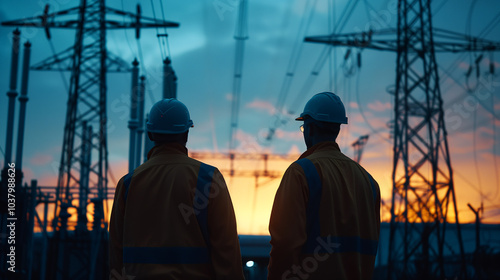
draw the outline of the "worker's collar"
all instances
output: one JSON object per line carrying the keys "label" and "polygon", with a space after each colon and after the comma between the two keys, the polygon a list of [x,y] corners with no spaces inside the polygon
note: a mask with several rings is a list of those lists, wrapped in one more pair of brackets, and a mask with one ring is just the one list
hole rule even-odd
{"label": "worker's collar", "polygon": [[187,149],[184,145],[177,143],[163,143],[165,144],[158,145],[153,147],[148,153],[147,158],[150,159],[150,158],[160,154],[182,154],[186,155],[188,154],[188,150]]}
{"label": "worker's collar", "polygon": [[340,149],[337,143],[333,141],[323,141],[325,142],[321,142],[314,145],[305,151],[299,158],[300,159],[304,158],[318,151],[329,150],[334,150],[340,152]]}

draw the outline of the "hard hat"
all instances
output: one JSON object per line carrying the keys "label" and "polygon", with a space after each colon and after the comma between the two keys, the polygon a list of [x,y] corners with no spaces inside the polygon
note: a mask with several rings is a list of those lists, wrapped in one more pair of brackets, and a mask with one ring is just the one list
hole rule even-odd
{"label": "hard hat", "polygon": [[323,92],[315,95],[305,104],[304,110],[296,120],[299,121],[303,121],[306,116],[308,116],[315,120],[324,122],[335,123],[348,124],[347,120],[345,108],[342,102],[339,97],[335,94],[330,92]]}
{"label": "hard hat", "polygon": [[147,127],[148,132],[164,134],[178,134],[186,132],[191,127],[193,127],[193,122],[190,118],[189,112],[186,106],[181,102],[176,99],[168,98],[169,99],[164,99],[154,104],[150,111]]}

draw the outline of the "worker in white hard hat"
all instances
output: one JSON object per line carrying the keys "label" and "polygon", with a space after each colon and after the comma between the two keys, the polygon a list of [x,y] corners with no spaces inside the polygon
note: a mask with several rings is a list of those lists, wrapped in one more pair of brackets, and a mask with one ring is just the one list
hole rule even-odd
{"label": "worker in white hard hat", "polygon": [[269,227],[272,247],[268,269],[268,279],[372,279],[378,244],[380,225],[380,191],[377,183],[370,174],[357,163],[342,154],[336,141],[341,125],[348,122],[344,106],[339,97],[332,92],[322,92],[313,96],[306,104],[304,110],[296,120],[303,121],[301,128],[307,148],[297,161],[291,164],[285,173],[276,194],[272,210]]}
{"label": "worker in white hard hat", "polygon": [[223,177],[217,168],[188,157],[186,145],[189,130],[193,125],[189,112],[185,105],[176,99],[165,99],[154,104],[150,111],[147,129],[149,137],[156,144],[148,154],[148,160],[132,172],[124,176],[117,185],[109,228],[110,246],[110,279],[244,279],[241,256],[234,211],[231,199]]}

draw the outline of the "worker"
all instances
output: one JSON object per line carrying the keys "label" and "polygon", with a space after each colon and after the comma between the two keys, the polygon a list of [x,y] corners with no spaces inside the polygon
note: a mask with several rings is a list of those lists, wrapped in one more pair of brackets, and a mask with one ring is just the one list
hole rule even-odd
{"label": "worker", "polygon": [[241,256],[234,211],[231,199],[223,177],[217,168],[188,157],[186,145],[189,130],[193,125],[188,109],[183,103],[175,99],[164,99],[154,104],[151,109],[147,126],[148,135],[155,145],[149,152],[147,161],[122,178],[117,184],[109,227],[110,241],[110,279],[197,279],[244,279]]}
{"label": "worker", "polygon": [[315,95],[306,103],[304,110],[296,120],[304,122],[301,128],[307,148],[297,161],[291,164],[285,173],[275,196],[269,226],[272,247],[268,269],[268,280],[278,279],[371,279],[373,274],[380,229],[380,191],[377,183],[370,174],[357,163],[341,153],[336,140],[339,133],[341,124],[348,124],[344,105],[338,96],[330,92],[323,92]]}

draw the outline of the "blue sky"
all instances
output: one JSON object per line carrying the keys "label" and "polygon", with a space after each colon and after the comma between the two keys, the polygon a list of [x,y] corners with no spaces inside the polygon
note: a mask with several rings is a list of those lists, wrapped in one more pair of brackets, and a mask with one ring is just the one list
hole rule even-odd
{"label": "blue sky", "polygon": [[[305,150],[297,122],[291,121],[282,126],[271,144],[262,139],[273,120],[275,107],[294,45],[306,35],[323,35],[332,31],[331,21],[340,17],[347,1],[316,0],[312,13],[306,12],[307,0],[280,1],[248,0],[248,38],[245,48],[237,148],[243,152],[299,153]],[[228,151],[233,66],[235,42],[233,38],[237,15],[236,0],[177,1],[167,0],[163,2],[166,19],[182,24],[179,29],[169,29],[169,46],[174,69],[178,78],[178,98],[188,106],[195,125],[190,134],[189,149],[200,151]],[[286,109],[299,113],[306,101],[315,93],[335,89],[346,105],[350,123],[343,129],[339,142],[343,152],[352,157],[353,152],[349,145],[361,135],[371,134],[363,156],[363,165],[369,170],[383,168],[377,181],[389,184],[392,162],[390,132],[386,125],[392,116],[392,100],[385,88],[394,84],[396,55],[392,53],[367,50],[361,51],[362,64],[349,78],[344,75],[343,58],[347,48],[333,48],[314,82],[303,92],[304,85],[325,45],[301,43],[302,51],[296,59],[297,67],[285,105]],[[439,54],[441,84],[449,133],[450,148],[456,176],[460,183],[457,187],[457,195],[464,203],[459,207],[467,211],[466,200],[480,204],[479,188],[489,199],[484,201],[491,211],[497,211],[498,183],[496,179],[495,158],[500,159],[500,87],[499,70],[500,52],[493,57],[497,75],[491,79],[485,74],[480,75],[488,89],[481,96],[481,104],[476,103],[463,88],[468,67],[477,54]],[[37,178],[44,184],[52,184],[60,157],[67,97],[67,92],[59,72],[30,72],[24,155],[25,179]],[[130,74],[110,73],[108,77],[109,159],[116,177],[122,176],[124,163],[128,157],[128,103],[130,91]],[[498,14],[500,3],[494,0],[452,1],[434,1],[434,26],[479,35]],[[146,100],[146,110],[161,97],[161,54],[156,35],[156,30],[142,30],[139,43],[142,50],[141,74],[147,75],[148,94]],[[342,32],[346,33],[364,30],[368,25],[396,27],[396,17],[393,0],[360,1]],[[51,11],[66,9],[74,6],[74,0],[36,1],[0,1],[0,22],[41,14],[46,3],[51,4]],[[5,150],[5,130],[10,61],[10,38],[13,28],[0,27],[0,52],[3,62],[0,66],[0,88],[4,93],[0,101],[0,147]],[[108,50],[130,62],[136,57],[141,60],[133,30],[107,32]],[[21,29],[23,43],[28,39],[32,44],[32,64],[51,56],[52,52],[43,30]],[[74,39],[74,31],[51,30],[53,44],[58,52],[70,46]],[[108,6],[134,12],[137,1],[107,1]],[[498,23],[482,37],[493,40],[500,38],[500,27]],[[151,1],[141,1],[145,16],[153,16]],[[313,14],[306,32],[299,33],[300,22]],[[481,72],[487,72],[490,56],[486,54],[481,65]],[[160,17],[160,1],[154,0],[156,16]],[[330,87],[334,73],[339,77],[336,86]],[[223,2],[229,8],[223,12],[216,7]],[[337,12],[335,16],[328,12],[334,8]],[[67,83],[69,74],[62,74]],[[390,192],[388,187],[382,191]]]}

